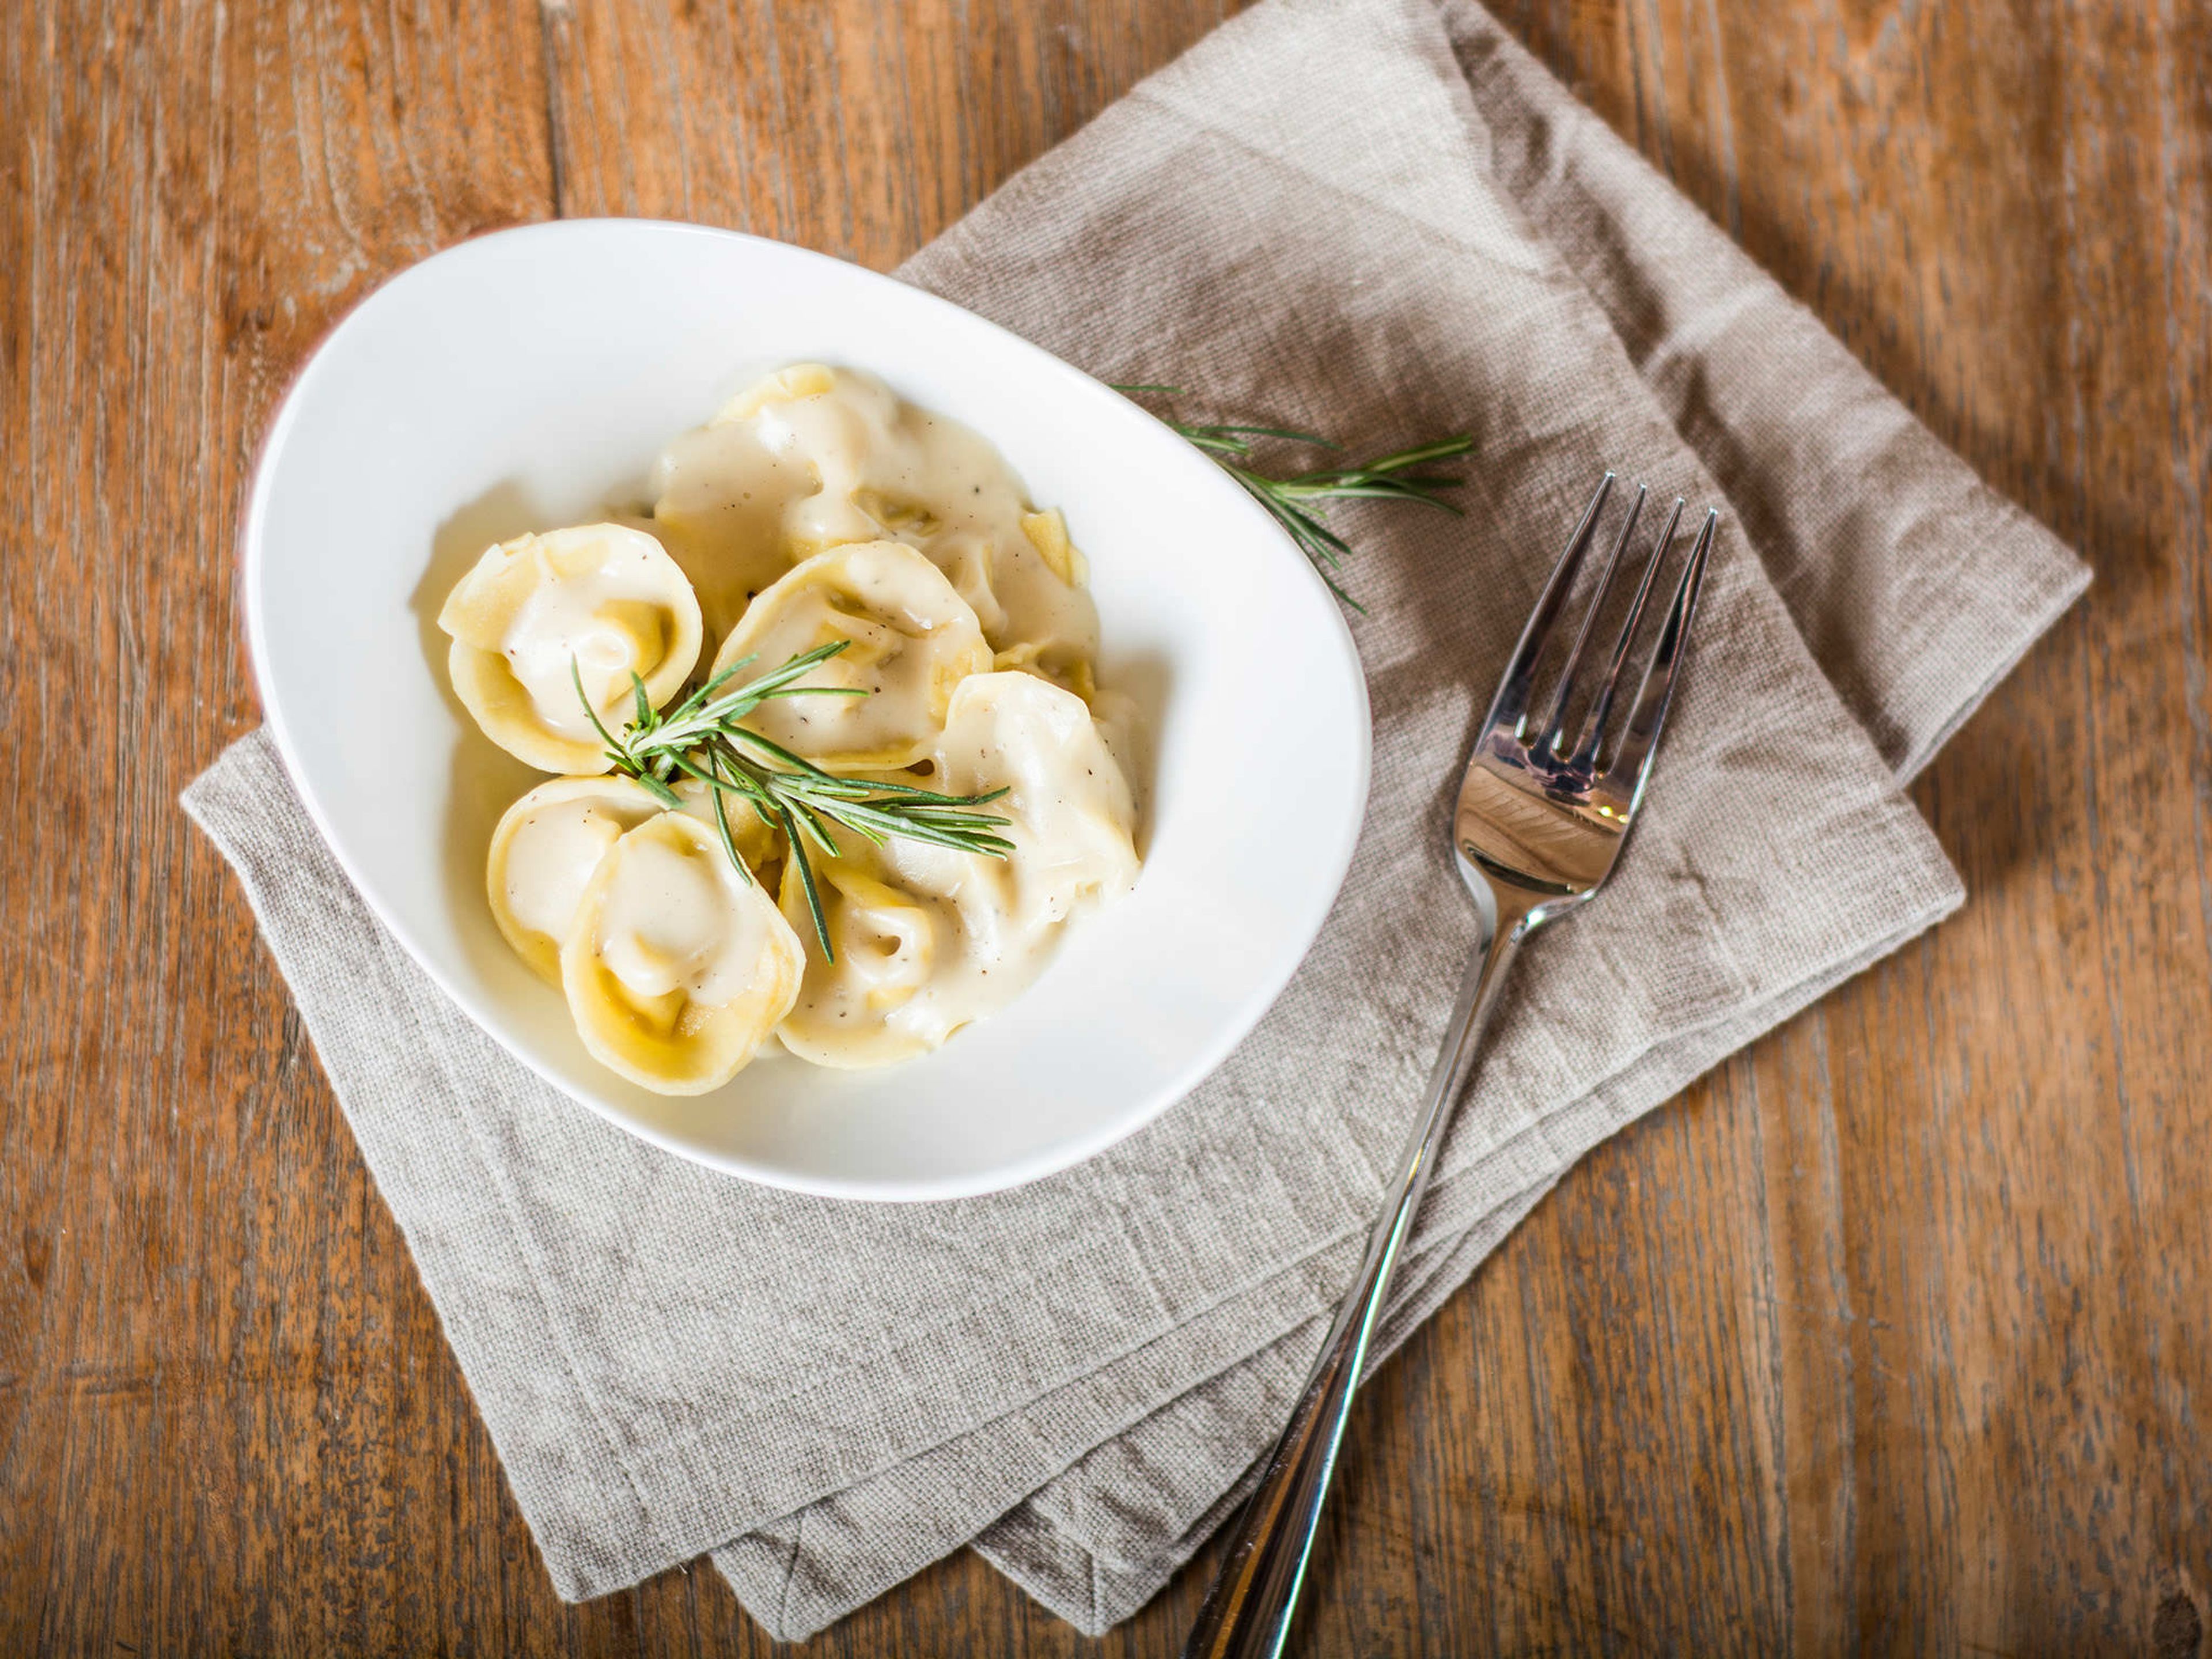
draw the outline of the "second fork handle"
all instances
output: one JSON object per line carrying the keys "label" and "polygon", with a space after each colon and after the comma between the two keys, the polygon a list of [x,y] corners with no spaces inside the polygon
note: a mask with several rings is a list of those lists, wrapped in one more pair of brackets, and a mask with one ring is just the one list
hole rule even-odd
{"label": "second fork handle", "polygon": [[1422,1108],[1400,1163],[1398,1178],[1373,1229],[1358,1275],[1349,1289],[1285,1430],[1265,1463],[1261,1480],[1238,1521],[1230,1547],[1183,1649],[1184,1659],[1275,1659],[1287,1638],[1348,1417],[1393,1277],[1425,1191],[1452,1109],[1470,1073],[1500,985],[1528,930],[1528,907],[1500,912],[1469,963]]}

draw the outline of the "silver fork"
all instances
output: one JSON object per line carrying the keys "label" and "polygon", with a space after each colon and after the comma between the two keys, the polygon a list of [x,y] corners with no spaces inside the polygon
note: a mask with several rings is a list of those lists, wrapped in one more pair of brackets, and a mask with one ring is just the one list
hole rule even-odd
{"label": "silver fork", "polygon": [[1243,1514],[1184,1649],[1185,1659],[1234,1659],[1279,1655],[1286,1640],[1347,1419],[1397,1261],[1413,1229],[1455,1103],[1469,1074],[1504,974],[1534,928],[1592,898],[1613,869],[1648,782],[1718,518],[1710,511],[1686,561],[1623,731],[1613,744],[1604,738],[1656,574],[1674,539],[1685,504],[1678,498],[1648,557],[1607,663],[1570,747],[1566,728],[1583,660],[1622,566],[1648,491],[1638,489],[1550,696],[1532,721],[1531,692],[1615,480],[1607,472],[1528,621],[1474,745],[1449,825],[1454,860],[1479,909],[1479,936],[1395,1184],[1306,1387]]}

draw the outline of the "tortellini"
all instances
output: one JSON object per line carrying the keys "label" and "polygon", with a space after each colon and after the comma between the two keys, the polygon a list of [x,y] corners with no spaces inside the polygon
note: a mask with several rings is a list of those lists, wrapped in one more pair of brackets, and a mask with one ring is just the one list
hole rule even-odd
{"label": "tortellini", "polygon": [[720,1086],[744,1066],[793,1006],[803,968],[803,948],[765,889],[732,865],[716,834],[688,813],[671,811],[650,818],[617,840],[603,858],[583,893],[560,955],[562,988],[580,1036],[593,1056],[621,1075],[656,1091],[674,1095],[699,1094]]}
{"label": "tortellini", "polygon": [[[769,375],[668,450],[656,469],[653,514],[522,537],[489,549],[451,592],[440,616],[455,691],[492,740],[554,777],[516,800],[493,833],[484,877],[494,921],[518,956],[560,990],[587,1051],[623,1078],[665,1095],[705,1094],[727,1082],[771,1043],[823,1066],[875,1066],[923,1054],[1020,994],[1044,968],[1072,916],[1124,893],[1138,878],[1134,801],[1106,735],[1123,700],[1095,684],[1097,628],[1085,559],[1058,510],[1033,508],[1006,463],[974,431],[905,403],[872,375],[804,362]],[[965,852],[884,830],[881,842],[840,818],[851,797],[817,798],[819,814],[713,789],[698,773],[705,760],[677,698],[736,664],[732,688],[831,642],[842,646],[802,681],[809,694],[759,702],[732,739],[768,769],[812,767],[894,797],[898,788],[984,796],[1008,855]],[[665,718],[659,751],[637,745],[616,776],[593,716],[619,741],[637,719],[632,674]]]}
{"label": "tortellini", "polygon": [[[629,832],[662,816],[681,817],[686,824],[655,833],[659,842],[676,836],[687,857],[704,836],[717,870],[730,868],[720,839],[723,825],[751,878],[751,909],[773,902],[781,854],[777,834],[746,802],[726,799],[719,824],[709,792],[694,780],[681,781],[674,808],[640,783],[623,777],[580,776],[552,780],[530,791],[508,810],[494,832],[487,868],[487,888],[495,920],[511,946],[534,971],[568,994],[560,953],[578,927],[593,879]],[[665,1040],[659,1049],[626,1036],[641,1012],[633,998],[623,998],[629,1014],[609,1013],[605,994],[618,988],[588,975],[578,982],[593,1003],[575,1014],[595,1054],[610,1046],[628,1055],[626,1075],[656,1088],[672,1077],[688,1090],[702,1073],[730,1066],[730,1044],[750,1030],[757,1048],[773,1020],[755,1029],[727,1019],[692,1019],[693,1027],[711,1028],[711,1041],[685,1037],[687,1059],[671,1068]],[[687,872],[672,864],[661,874],[675,883],[687,917],[712,918],[716,890],[695,879],[684,890]],[[623,966],[637,961],[638,927],[615,931],[610,962],[619,986],[634,990],[639,981]],[[650,876],[652,854],[632,852],[629,878],[616,898],[636,911],[641,867]],[[788,929],[769,928],[778,945],[775,973],[782,972],[781,945]],[[604,907],[598,920],[604,932],[610,925]]]}
{"label": "tortellini", "polygon": [[876,377],[852,369],[805,363],[788,367],[738,395],[709,425],[676,441],[657,465],[654,521],[698,587],[712,629],[732,628],[747,603],[795,562],[845,544],[893,539],[916,549],[939,567],[974,611],[994,652],[1025,652],[1025,665],[1072,686],[1097,656],[1097,620],[1078,552],[1058,513],[1032,511],[1018,479],[988,442],[964,426],[906,403]]}
{"label": "tortellini", "polygon": [[805,684],[860,692],[859,696],[792,697],[763,703],[749,723],[780,744],[830,769],[902,767],[923,757],[942,726],[955,685],[992,667],[993,657],[973,611],[929,561],[899,542],[877,541],[839,547],[802,562],[757,597],[716,655],[714,672],[748,655],[761,671],[824,644],[843,641],[846,648],[811,673]]}
{"label": "tortellini", "polygon": [[840,838],[841,857],[814,861],[817,891],[835,961],[823,957],[798,870],[787,864],[782,876],[781,908],[808,958],[799,994],[778,1034],[785,1047],[805,1060],[839,1069],[875,1066],[918,1056],[942,1044],[959,1025],[975,1016],[962,1000],[941,997],[941,970],[957,956],[964,936],[961,915],[949,896],[906,887],[886,866],[882,850],[854,836]]}
{"label": "tortellini", "polygon": [[805,944],[809,959],[797,1002],[779,1032],[787,1048],[818,1065],[868,1066],[912,1057],[939,1046],[961,1026],[1005,1005],[1041,972],[1067,919],[1084,907],[1118,896],[1135,883],[1134,809],[1127,784],[1081,699],[1029,673],[998,672],[964,679],[954,693],[945,728],[934,748],[932,787],[959,794],[1009,791],[988,809],[1004,817],[1014,852],[1001,860],[897,838],[878,849],[853,838],[817,873],[834,960],[814,940],[796,871],[785,871],[783,909]]}
{"label": "tortellini", "polygon": [[[760,874],[774,891],[773,879],[781,854],[781,840],[778,831],[758,815],[749,804],[724,793],[720,822],[726,824],[737,853],[748,869]],[[714,793],[696,779],[680,779],[674,787],[680,803],[676,809],[720,834],[713,797]]]}
{"label": "tortellini", "polygon": [[[937,750],[933,787],[956,795],[1008,789],[993,810],[1007,817],[1015,852],[1005,860],[976,860],[967,855],[963,878],[992,889],[1000,909],[1023,928],[1057,923],[1085,902],[1116,897],[1134,884],[1139,865],[1133,844],[1134,805],[1127,781],[1083,700],[1025,673],[1002,672],[968,678],[957,689]],[[918,843],[900,856],[919,870],[944,850]]]}
{"label": "tortellini", "polygon": [[453,690],[487,735],[503,749],[544,771],[581,775],[605,772],[610,764],[577,689],[578,680],[600,720],[614,728],[628,718],[635,673],[656,708],[676,696],[699,659],[702,638],[702,612],[688,580],[653,537],[628,526],[603,523],[520,537],[489,549],[445,600],[438,624],[452,639],[447,664]]}
{"label": "tortellini", "polygon": [[559,953],[583,894],[602,859],[623,834],[666,809],[662,802],[642,786],[624,777],[583,776],[554,779],[531,790],[508,809],[494,831],[487,867],[487,889],[495,921],[514,951],[540,975],[556,986],[560,981]]}

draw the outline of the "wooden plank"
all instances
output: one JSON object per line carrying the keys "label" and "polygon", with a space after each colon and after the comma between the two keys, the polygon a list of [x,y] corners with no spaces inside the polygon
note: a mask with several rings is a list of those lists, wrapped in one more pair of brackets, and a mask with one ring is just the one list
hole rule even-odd
{"label": "wooden plank", "polygon": [[252,446],[283,382],[322,330],[379,279],[459,235],[547,210],[542,89],[523,80],[511,104],[481,95],[538,59],[535,12],[332,4],[125,6],[56,2],[0,12],[0,334],[6,353],[0,447],[15,507],[0,524],[0,681],[6,775],[0,940],[0,1648],[8,1651],[311,1650],[418,1645],[431,1620],[494,1601],[507,1564],[536,1569],[397,1232],[373,1194],[232,880],[173,804],[186,779],[258,718],[232,611],[233,522]]}
{"label": "wooden plank", "polygon": [[1073,131],[1141,76],[1195,42],[1232,9],[1218,0],[1067,0],[980,11],[951,0],[917,0],[889,11],[872,0],[838,0],[797,9],[755,0],[696,7],[652,0],[638,6],[549,6],[547,32],[563,212],[680,218],[780,237],[883,270],[901,262],[1023,164]]}
{"label": "wooden plank", "polygon": [[[2200,1651],[2212,1584],[2212,1220],[2194,1175],[2212,1125],[2212,758],[2204,491],[2212,467],[2212,15],[2028,0],[2009,10],[1678,0],[1526,3],[1499,14],[1989,476],[2091,556],[2100,585],[1915,787],[1975,896],[1969,910],[1593,1156],[1376,1382],[1358,1425],[1309,1613],[1311,1650],[1460,1653],[1553,1647]],[[46,0],[0,13],[0,453],[19,505],[0,525],[0,753],[13,780],[0,846],[0,1650],[767,1651],[769,1644],[702,1567],[573,1610],[556,1604],[395,1231],[373,1193],[232,883],[172,806],[182,781],[256,717],[230,609],[228,536],[251,446],[286,376],[343,307],[392,270],[474,229],[559,211],[652,213],[760,230],[886,268],[1217,21],[1200,0],[1052,0],[1042,6],[514,3],[487,11],[309,0],[127,9]],[[824,1634],[808,1650],[1172,1654],[1203,1588],[1204,1560],[1128,1627],[1090,1644],[961,1556]]]}

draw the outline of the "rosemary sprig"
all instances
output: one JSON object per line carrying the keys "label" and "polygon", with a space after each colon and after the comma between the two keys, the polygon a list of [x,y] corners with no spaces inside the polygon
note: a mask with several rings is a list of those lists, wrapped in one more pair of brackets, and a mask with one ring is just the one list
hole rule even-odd
{"label": "rosemary sprig", "polygon": [[615,771],[641,784],[672,809],[684,804],[673,785],[688,777],[708,786],[719,838],[742,878],[753,878],[737,849],[725,798],[733,797],[785,834],[824,958],[835,960],[808,845],[833,858],[841,854],[832,824],[851,830],[878,847],[896,836],[995,858],[1011,854],[1013,843],[996,832],[1010,821],[975,810],[1004,796],[1006,789],[959,797],[891,781],[853,778],[830,773],[740,722],[770,699],[805,696],[862,696],[866,690],[799,684],[813,668],[846,649],[850,641],[837,641],[793,657],[775,670],[733,688],[730,682],[755,659],[740,658],[666,711],[653,709],[641,678],[632,673],[634,714],[618,736],[608,730],[583,690],[580,667],[572,658],[572,681]]}
{"label": "rosemary sprig", "polygon": [[[1310,561],[1336,598],[1364,615],[1365,611],[1335,579],[1351,544],[1326,523],[1319,504],[1331,500],[1371,499],[1418,502],[1457,515],[1462,511],[1438,493],[1464,483],[1460,477],[1423,471],[1436,462],[1469,453],[1474,438],[1462,433],[1346,465],[1325,467],[1284,477],[1269,476],[1251,465],[1254,440],[1270,439],[1341,453],[1340,446],[1317,434],[1294,429],[1250,424],[1192,424],[1170,416],[1164,423],[1211,457],[1273,517]],[[1150,383],[1118,385],[1114,388],[1127,395],[1172,398],[1185,395],[1180,387]]]}

